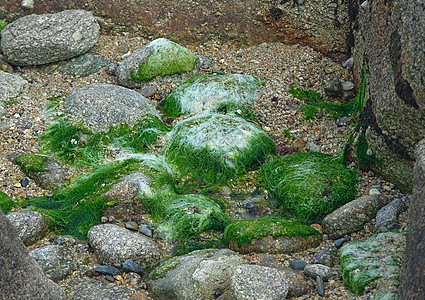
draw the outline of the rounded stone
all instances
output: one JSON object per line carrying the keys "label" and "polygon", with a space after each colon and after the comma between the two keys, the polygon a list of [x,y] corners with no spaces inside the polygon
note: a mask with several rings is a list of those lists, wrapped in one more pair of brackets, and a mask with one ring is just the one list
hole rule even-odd
{"label": "rounded stone", "polygon": [[46,218],[42,216],[39,212],[33,211],[26,211],[22,212],[13,212],[8,214],[7,217],[11,223],[15,226],[18,232],[18,235],[26,246],[32,245],[37,241],[44,237],[47,232],[48,224]]}

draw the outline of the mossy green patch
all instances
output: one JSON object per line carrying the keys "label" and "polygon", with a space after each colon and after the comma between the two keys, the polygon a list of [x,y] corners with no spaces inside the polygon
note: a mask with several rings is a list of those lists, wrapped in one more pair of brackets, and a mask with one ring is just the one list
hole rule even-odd
{"label": "mossy green patch", "polygon": [[318,231],[309,226],[303,225],[296,221],[280,217],[270,216],[265,217],[235,221],[228,225],[225,230],[223,236],[222,241],[224,245],[228,246],[231,240],[236,240],[238,247],[240,247],[244,244],[249,244],[254,238],[259,240],[264,237],[271,236],[275,239],[279,237],[298,237],[296,236],[304,237],[312,235],[321,235]]}
{"label": "mossy green patch", "polygon": [[[342,268],[342,275],[344,284],[350,287],[352,292],[357,295],[363,294],[366,288],[369,289],[376,288],[378,293],[383,292],[389,296],[397,290],[398,280],[398,276],[403,253],[400,253],[400,248],[404,249],[405,243],[405,238],[402,234],[389,232],[375,235],[367,240],[354,242],[344,245],[340,250],[340,261]],[[388,282],[395,282],[390,286],[392,290],[379,291],[379,282],[380,278],[387,283],[386,286],[389,287]],[[385,248],[385,254],[381,251]]]}
{"label": "mossy green patch", "polygon": [[249,75],[233,74],[228,75],[202,75],[194,77],[190,79],[181,85],[165,98],[165,102],[164,109],[167,113],[167,117],[176,117],[181,114],[187,114],[209,110],[218,112],[219,111],[229,113],[231,112],[242,115],[243,111],[253,111],[257,92],[262,83],[253,76]]}
{"label": "mossy green patch", "polygon": [[299,99],[307,102],[307,104],[302,105],[301,108],[304,114],[305,119],[314,119],[319,111],[320,112],[325,113],[329,115],[334,119],[336,119],[360,113],[363,109],[366,103],[367,91],[366,87],[367,85],[366,73],[364,69],[362,69],[360,86],[359,87],[359,91],[356,97],[350,102],[346,104],[338,104],[326,102],[323,102],[321,95],[313,91],[309,90],[304,90],[296,88],[292,86],[288,92],[292,94],[295,97]]}
{"label": "mossy green patch", "polygon": [[171,258],[167,260],[163,263],[163,264],[152,272],[150,276],[152,280],[159,279],[163,274],[172,269],[173,269],[179,265],[181,263],[175,258]]}
{"label": "mossy green patch", "polygon": [[2,20],[0,20],[0,42],[1,40],[1,32],[4,28],[5,27],[7,26],[7,22],[6,22]]}
{"label": "mossy green patch", "polygon": [[151,180],[158,185],[164,184],[170,180],[171,175],[163,173],[163,165],[154,159],[152,155],[147,155],[143,156],[136,156],[132,158],[120,161],[116,161],[95,167],[89,174],[80,177],[70,185],[68,189],[64,190],[57,190],[50,196],[37,197],[23,202],[25,206],[32,205],[37,210],[50,218],[52,228],[57,230],[62,234],[69,234],[81,239],[85,239],[89,229],[93,226],[100,223],[100,219],[107,204],[107,199],[101,196],[107,191],[124,175],[137,171],[142,172],[155,179]]}
{"label": "mossy green patch", "polygon": [[222,231],[231,220],[224,214],[221,207],[210,198],[199,194],[177,195],[173,189],[168,189],[164,189],[156,193],[154,197],[148,198],[143,200],[143,204],[150,210],[153,219],[158,222],[158,226],[157,231],[168,240],[187,240],[207,230],[215,230]]}
{"label": "mossy green patch", "polygon": [[153,52],[152,53],[145,64],[141,64],[136,75],[132,69],[130,79],[136,82],[149,81],[156,77],[179,74],[192,71],[199,60],[199,58],[188,49],[164,38],[160,38],[149,43],[145,47],[151,48]]}
{"label": "mossy green patch", "polygon": [[318,222],[325,216],[337,208],[354,199],[356,195],[356,190],[355,185],[358,180],[355,171],[348,169],[340,162],[340,158],[336,158],[325,154],[312,152],[282,156],[270,161],[261,168],[261,174],[265,181],[266,188],[270,190],[273,196],[282,206],[286,213],[294,216],[303,223]]}
{"label": "mossy green patch", "polygon": [[156,143],[160,136],[170,131],[173,128],[164,124],[156,117],[151,115],[144,115],[135,125],[131,127],[127,124],[120,124],[116,126],[112,126],[107,132],[101,132],[94,134],[90,131],[84,128],[81,123],[72,123],[63,115],[57,118],[51,124],[45,135],[41,137],[42,145],[44,151],[58,156],[62,161],[84,165],[95,165],[101,162],[109,150],[114,149],[124,150],[135,153],[143,153],[147,152],[150,146]]}
{"label": "mossy green patch", "polygon": [[171,133],[170,139],[164,148],[164,153],[167,160],[177,165],[182,175],[189,175],[200,179],[208,184],[225,183],[239,175],[244,173],[254,166],[262,163],[265,159],[267,154],[275,154],[275,148],[273,140],[262,130],[254,124],[243,119],[229,115],[224,115],[216,113],[202,113],[183,121],[177,124]]}
{"label": "mossy green patch", "polygon": [[40,155],[32,154],[24,154],[19,156],[16,160],[16,164],[21,167],[24,172],[24,173],[35,172],[44,172],[48,171],[42,166],[47,162],[48,158],[48,157]]}
{"label": "mossy green patch", "polygon": [[0,209],[4,212],[2,213],[6,214],[11,211],[11,210],[14,206],[14,203],[6,193],[0,191]]}

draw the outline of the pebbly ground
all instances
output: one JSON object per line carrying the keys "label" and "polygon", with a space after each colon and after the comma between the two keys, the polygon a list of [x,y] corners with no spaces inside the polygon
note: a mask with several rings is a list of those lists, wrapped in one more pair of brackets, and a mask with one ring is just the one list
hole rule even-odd
{"label": "pebbly ground", "polygon": [[[310,89],[323,94],[323,86],[328,80],[335,78],[346,81],[351,81],[353,76],[339,64],[307,47],[288,45],[280,43],[267,43],[248,48],[235,49],[214,42],[194,47],[189,45],[185,45],[194,52],[209,58],[215,62],[209,71],[222,71],[227,74],[238,73],[254,75],[266,84],[261,89],[256,106],[256,112],[259,117],[259,124],[275,141],[279,147],[288,147],[297,146],[304,152],[306,143],[313,143],[319,147],[321,152],[329,154],[336,154],[340,152],[355,125],[338,126],[335,120],[331,120],[324,117],[320,119],[305,121],[300,110],[302,102],[287,92],[291,85],[304,89]],[[43,74],[40,67],[26,67],[14,69],[17,73],[29,82],[29,93],[7,106],[7,114],[0,122],[0,189],[13,199],[28,198],[49,193],[35,185],[31,179],[25,188],[19,183],[26,176],[6,158],[8,154],[18,151],[29,153],[36,153],[40,151],[37,138],[44,133],[48,120],[52,118],[45,111],[47,98],[65,95],[75,89],[97,82],[115,84],[115,77],[108,74],[103,70],[95,74],[82,78],[57,74]],[[90,53],[103,56],[118,64],[127,53],[145,45],[148,41],[140,37],[112,36],[102,35]],[[367,194],[372,186],[380,185],[383,192],[394,198],[402,197],[400,193],[390,182],[386,182],[372,173],[359,171],[361,181],[358,185],[358,196]],[[340,280],[335,280],[325,284],[326,299],[348,299],[352,298],[347,288],[343,286]],[[290,261],[298,259],[309,261],[315,252],[315,249],[291,255],[274,255],[282,265],[289,266]],[[159,92],[148,98],[157,104],[177,85],[171,84],[155,84]],[[364,229],[347,237],[351,240],[363,239],[373,235],[373,219]],[[96,261],[83,242],[78,247],[80,263],[86,257],[92,258],[86,268],[95,267]],[[254,189],[255,183],[248,180],[244,182],[237,181],[231,188],[234,192],[246,192]],[[264,254],[241,255],[246,263],[259,263]],[[32,249],[50,243],[49,239],[54,238],[52,234],[30,248]],[[324,241],[316,250],[324,249],[334,243],[325,236]],[[170,254],[170,244],[159,242],[164,252]],[[319,297],[315,291],[299,299],[315,299]],[[131,290],[137,294],[147,295],[142,289],[130,286]],[[402,231],[406,226],[406,211],[401,217]],[[77,271],[71,278],[82,276],[83,271]],[[75,176],[82,171],[75,169]]]}

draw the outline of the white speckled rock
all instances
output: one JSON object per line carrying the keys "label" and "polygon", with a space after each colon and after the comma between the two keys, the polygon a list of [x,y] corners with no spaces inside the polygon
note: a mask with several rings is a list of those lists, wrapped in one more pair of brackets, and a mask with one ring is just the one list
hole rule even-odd
{"label": "white speckled rock", "polygon": [[92,227],[87,234],[88,241],[94,252],[100,264],[110,265],[121,268],[123,263],[129,258],[141,267],[144,268],[156,265],[159,261],[161,257],[160,249],[153,240],[137,232],[131,232],[131,231],[112,224],[103,224]]}
{"label": "white speckled rock", "polygon": [[40,65],[67,59],[83,54],[93,47],[98,40],[100,27],[96,19],[90,12],[82,10],[68,10],[57,13],[38,15],[34,14],[23,17],[6,26],[2,31],[1,49],[6,61],[14,65],[22,66],[31,65]]}
{"label": "white speckled rock", "polygon": [[6,216],[9,220],[16,228],[18,232],[18,235],[26,246],[32,245],[39,240],[44,237],[47,232],[47,228],[48,224],[46,219],[39,212],[33,211],[26,211],[22,212],[14,212],[10,213]]}

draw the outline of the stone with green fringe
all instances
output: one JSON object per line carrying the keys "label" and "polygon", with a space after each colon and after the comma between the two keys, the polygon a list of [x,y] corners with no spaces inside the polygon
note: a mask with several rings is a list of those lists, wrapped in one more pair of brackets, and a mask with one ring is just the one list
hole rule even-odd
{"label": "stone with green fringe", "polygon": [[339,158],[320,153],[312,152],[282,156],[276,159],[270,161],[261,168],[262,177],[264,178],[267,189],[271,191],[272,195],[282,207],[283,213],[294,216],[303,223],[310,224],[313,222],[319,222],[325,216],[334,210],[355,198],[357,192],[355,186],[358,180],[355,171],[349,169],[344,166]]}
{"label": "stone with green fringe", "polygon": [[252,75],[232,74],[227,75],[204,75],[193,77],[181,85],[165,98],[165,102],[164,109],[167,113],[167,117],[176,117],[181,114],[185,114],[198,113],[205,110],[218,111],[233,112],[237,114],[242,114],[242,111],[254,106],[257,95],[258,88],[263,84]]}
{"label": "stone with green fringe", "polygon": [[277,253],[295,253],[310,248],[319,246],[322,240],[321,233],[309,226],[303,225],[296,221],[286,219],[282,217],[267,216],[259,218],[235,221],[228,225],[224,232],[222,240],[223,244],[235,251],[242,253],[258,252],[279,254]]}
{"label": "stone with green fringe", "polygon": [[258,126],[241,118],[217,113],[204,112],[178,123],[173,130],[167,143],[164,147],[164,153],[166,160],[177,166],[182,175],[188,175],[201,180],[209,184],[224,183],[248,171],[253,167],[262,163],[267,155],[275,153],[275,146],[273,140]]}

